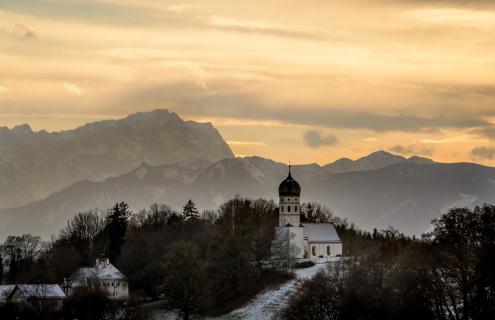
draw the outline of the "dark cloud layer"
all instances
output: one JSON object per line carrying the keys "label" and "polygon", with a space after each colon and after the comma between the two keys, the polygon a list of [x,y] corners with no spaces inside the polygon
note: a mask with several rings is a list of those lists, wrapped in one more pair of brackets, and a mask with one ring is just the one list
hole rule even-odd
{"label": "dark cloud layer", "polygon": [[[118,101],[112,112],[121,111],[123,106],[129,106],[128,112],[132,112],[136,105],[146,105],[150,107],[158,107],[171,108],[180,113],[198,116],[219,117],[217,116],[254,120],[276,120],[291,124],[348,129],[366,129],[381,132],[393,131],[401,132],[434,131],[444,129],[462,129],[483,130],[492,125],[481,116],[463,114],[448,114],[426,117],[407,114],[384,114],[367,111],[355,111],[342,108],[317,106],[315,107],[299,105],[285,106],[267,106],[251,95],[240,93],[235,94],[218,92],[232,92],[227,88],[209,93],[199,86],[189,83],[180,83],[172,85],[138,88],[134,87],[129,89],[128,93]],[[363,110],[367,108],[363,106]]]}
{"label": "dark cloud layer", "polygon": [[495,159],[495,147],[477,147],[472,149],[471,154],[475,159],[490,160],[491,160]]}
{"label": "dark cloud layer", "polygon": [[303,138],[305,143],[310,147],[313,148],[318,148],[322,146],[330,146],[334,145],[338,143],[338,140],[336,136],[330,134],[328,135],[323,135],[319,132],[315,130],[310,130],[306,131]]}
{"label": "dark cloud layer", "polygon": [[403,155],[424,155],[429,156],[433,154],[435,150],[434,148],[428,146],[415,144],[411,144],[413,145],[406,145],[408,146],[400,145],[396,145],[389,149],[390,151]]}

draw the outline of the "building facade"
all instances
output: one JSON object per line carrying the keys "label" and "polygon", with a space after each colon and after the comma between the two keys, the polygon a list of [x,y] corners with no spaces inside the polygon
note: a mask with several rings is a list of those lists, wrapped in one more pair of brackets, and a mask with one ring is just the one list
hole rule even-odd
{"label": "building facade", "polygon": [[128,300],[129,296],[128,278],[114,266],[109,261],[107,258],[97,259],[94,268],[81,268],[72,275],[70,279],[67,280],[65,285],[67,293],[70,295],[75,288],[82,287],[99,287],[107,291],[110,298],[114,300]]}

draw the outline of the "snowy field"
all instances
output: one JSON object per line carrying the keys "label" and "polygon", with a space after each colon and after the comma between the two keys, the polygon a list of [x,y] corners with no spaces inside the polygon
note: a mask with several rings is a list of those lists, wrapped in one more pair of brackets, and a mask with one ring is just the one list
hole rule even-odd
{"label": "snowy field", "polygon": [[[298,280],[302,280],[310,278],[321,270],[324,270],[327,264],[318,264],[310,268],[300,269],[295,269],[295,278],[275,288],[271,288],[261,292],[248,303],[244,306],[238,309],[234,310],[228,314],[217,318],[205,318],[211,320],[268,320],[273,319],[276,315],[285,305],[289,296],[295,289]],[[176,314],[172,312],[161,312],[154,315],[153,320],[171,320],[176,319]]]}

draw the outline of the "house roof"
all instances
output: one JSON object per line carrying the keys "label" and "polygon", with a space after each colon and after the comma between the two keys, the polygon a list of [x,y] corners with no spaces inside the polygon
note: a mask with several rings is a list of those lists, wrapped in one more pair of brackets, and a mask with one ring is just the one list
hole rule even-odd
{"label": "house roof", "polygon": [[304,231],[304,238],[307,238],[309,243],[340,243],[342,242],[336,230],[334,225],[331,223],[303,223]]}
{"label": "house roof", "polygon": [[15,285],[0,285],[0,302],[3,302],[7,300],[8,296],[10,296],[10,295],[15,287]]}
{"label": "house roof", "polygon": [[110,280],[117,280],[126,279],[126,276],[110,263],[102,265],[101,264],[96,267],[92,268],[81,268],[74,274],[72,278],[81,280],[82,279],[87,279]]}
{"label": "house roof", "polygon": [[57,299],[61,298],[62,299],[66,297],[63,291],[58,284],[23,284],[15,286],[20,290],[23,297],[27,299],[31,298],[32,299]]}

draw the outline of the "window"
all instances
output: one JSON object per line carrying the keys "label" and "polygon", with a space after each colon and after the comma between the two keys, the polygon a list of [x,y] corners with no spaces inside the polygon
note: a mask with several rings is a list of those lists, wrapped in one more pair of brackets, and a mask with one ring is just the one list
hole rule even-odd
{"label": "window", "polygon": [[298,210],[298,206],[296,204],[295,207],[294,211],[297,212]]}
{"label": "window", "polygon": [[316,256],[316,247],[314,246],[312,246],[312,255],[315,256]]}
{"label": "window", "polygon": [[330,246],[327,246],[327,255],[330,256],[331,250],[330,251]]}
{"label": "window", "polygon": [[287,208],[287,211],[290,212],[291,212],[291,208],[290,204]]}
{"label": "window", "polygon": [[290,202],[290,198],[288,198],[287,201]]}

